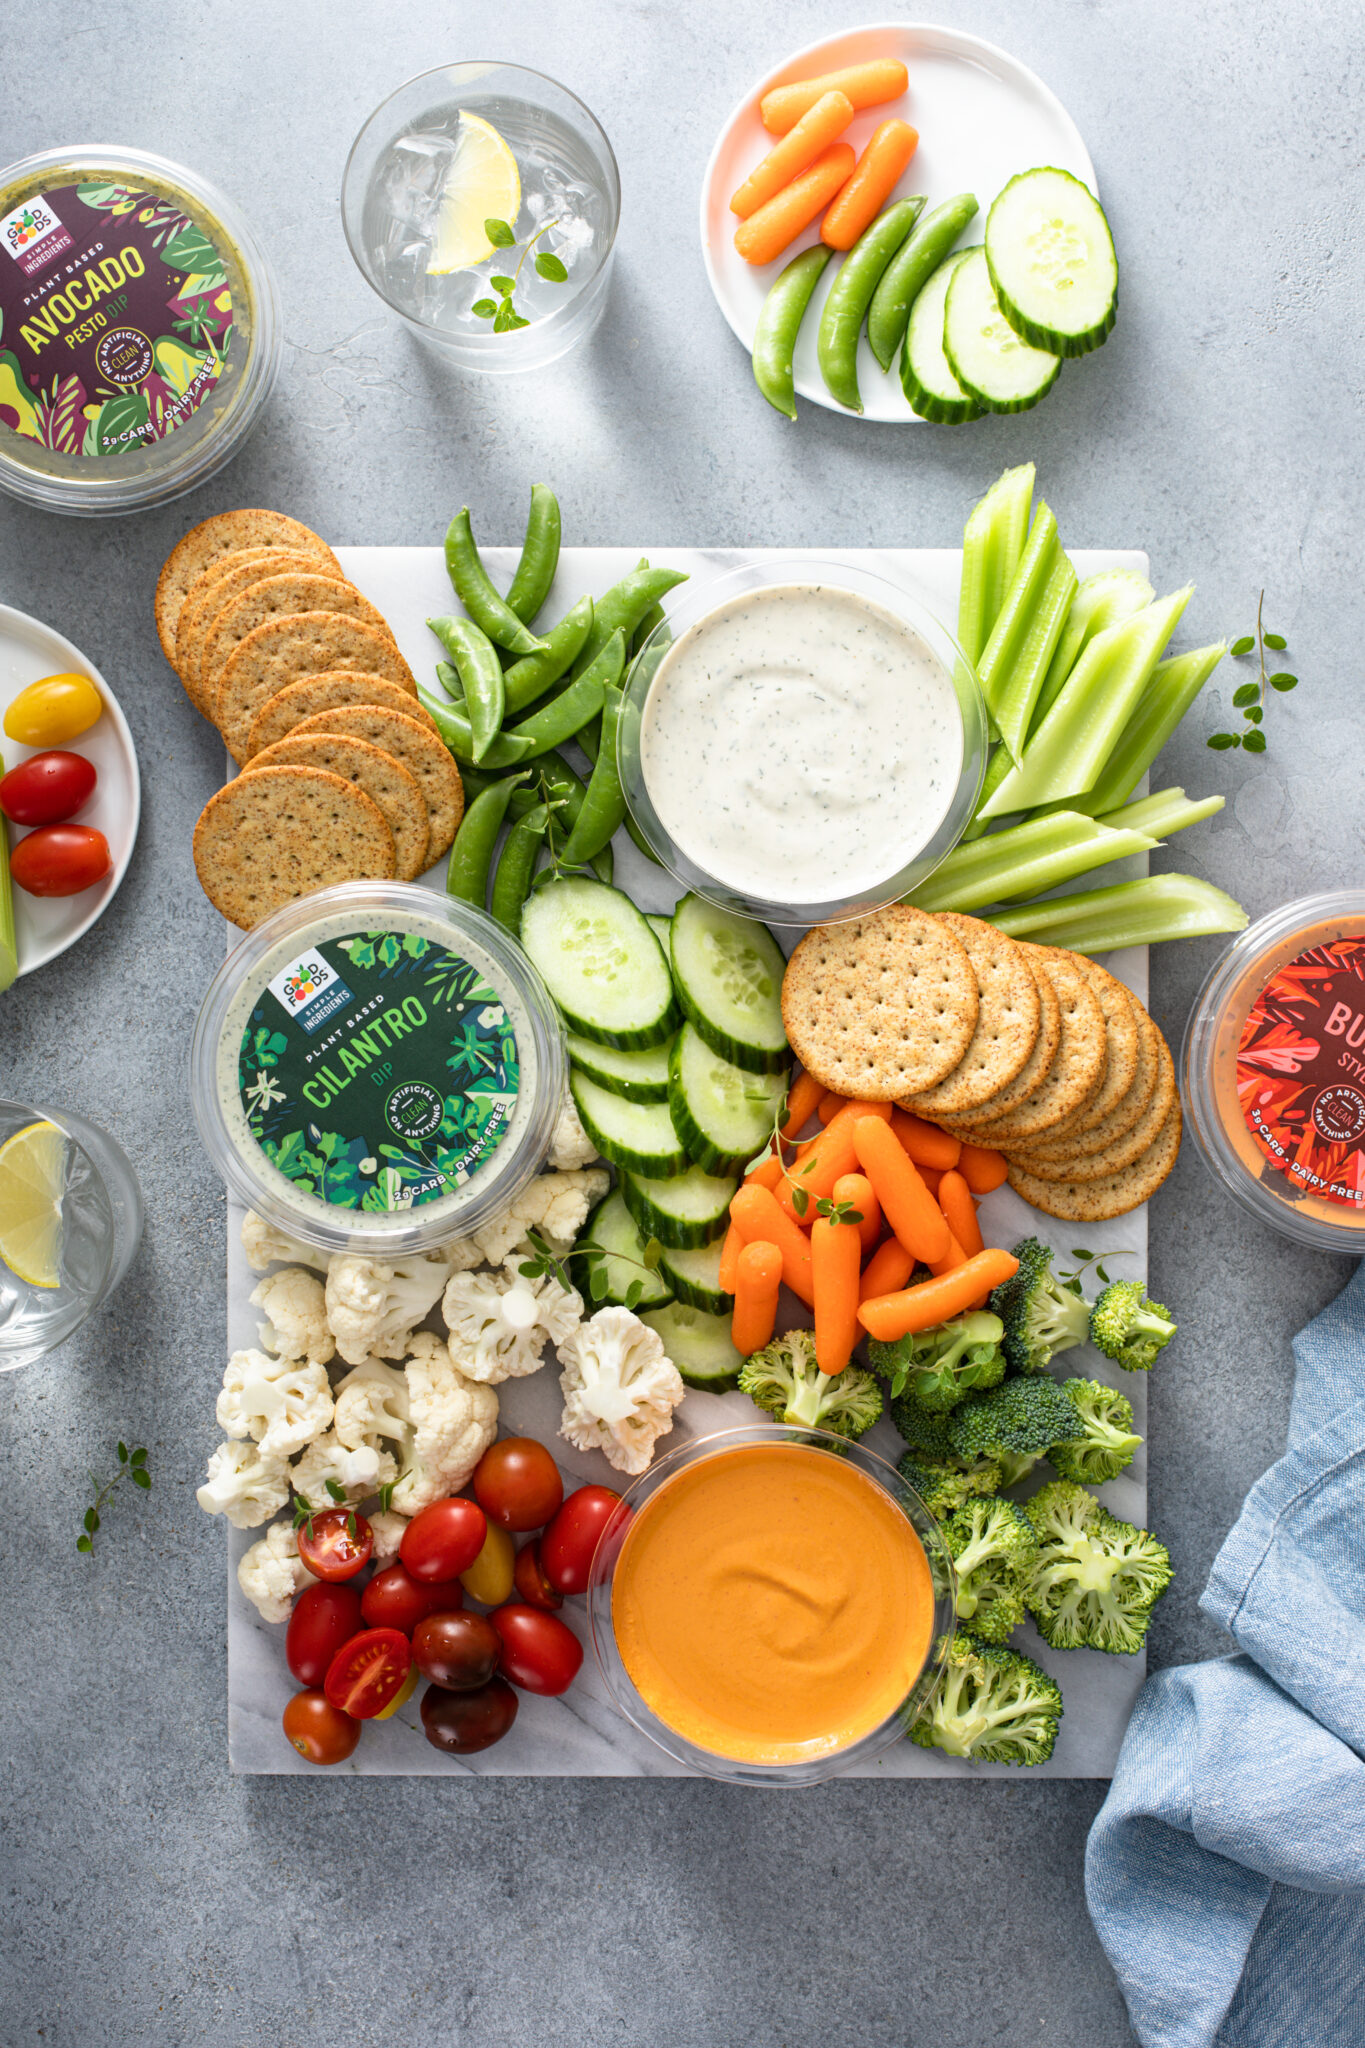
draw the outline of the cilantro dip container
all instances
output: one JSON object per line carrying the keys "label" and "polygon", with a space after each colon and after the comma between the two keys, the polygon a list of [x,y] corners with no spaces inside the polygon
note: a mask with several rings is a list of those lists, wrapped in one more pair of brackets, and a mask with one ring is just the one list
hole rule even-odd
{"label": "cilantro dip container", "polygon": [[260,245],[232,204],[199,176],[156,155],[117,146],[89,145],[45,151],[0,170],[0,487],[40,510],[85,515],[127,513],[176,498],[206,480],[234,454],[255,423],[276,376],[282,345],[276,284]]}
{"label": "cilantro dip container", "polygon": [[420,886],[362,880],[323,890],[278,911],[243,938],[214,977],[199,1010],[191,1047],[190,1097],[202,1142],[230,1191],[280,1229],[322,1249],[387,1257],[414,1253],[471,1233],[507,1206],[543,1163],[562,1102],[566,1069],[562,1027],[549,993],[515,940],[483,912]]}
{"label": "cilantro dip container", "polygon": [[1320,894],[1290,903],[1253,924],[1232,944],[1206,980],[1187,1028],[1182,1054],[1182,1084],[1188,1127],[1212,1176],[1243,1208],[1293,1240],[1312,1248],[1358,1256],[1365,1254],[1365,889]]}

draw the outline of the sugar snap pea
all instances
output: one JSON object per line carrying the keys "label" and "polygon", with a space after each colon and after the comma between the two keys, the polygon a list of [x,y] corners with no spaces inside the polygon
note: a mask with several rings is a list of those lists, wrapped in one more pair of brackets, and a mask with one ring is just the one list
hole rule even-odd
{"label": "sugar snap pea", "polygon": [[886,208],[855,242],[833,282],[822,311],[817,338],[818,361],[826,387],[839,403],[860,414],[864,410],[857,380],[857,352],[864,315],[885,269],[910,233],[925,202],[922,196],[899,201]]}
{"label": "sugar snap pea", "polygon": [[644,615],[637,626],[630,642],[629,653],[631,660],[637,655],[656,627],[662,623],[665,617],[662,605],[656,602]]}
{"label": "sugar snap pea", "polygon": [[645,564],[630,572],[596,602],[592,628],[572,672],[576,676],[584,672],[600,653],[615,632],[620,629],[627,643],[646,614],[668,591],[687,578],[686,573],[662,568],[652,568]]}
{"label": "sugar snap pea", "polygon": [[601,733],[597,756],[587,794],[559,858],[566,867],[580,866],[607,845],[625,818],[626,806],[617,763],[616,737],[622,702],[622,691],[613,686],[604,692]]}
{"label": "sugar snap pea", "polygon": [[975,196],[968,192],[956,195],[919,220],[886,269],[873,294],[867,317],[867,333],[875,357],[884,370],[890,369],[903,340],[915,298],[979,209]]}
{"label": "sugar snap pea", "polygon": [[493,917],[515,936],[519,936],[522,910],[530,891],[539,854],[549,822],[549,805],[543,802],[538,804],[511,828],[506,838],[493,881],[491,908]]}
{"label": "sugar snap pea", "polygon": [[544,484],[533,484],[530,510],[520,558],[506,601],[510,610],[529,627],[542,607],[552,585],[560,552],[561,526],[560,507],[552,490]]}
{"label": "sugar snap pea", "polygon": [[546,635],[543,651],[520,659],[504,672],[505,716],[510,717],[533,702],[570,669],[585,644],[592,626],[594,607],[590,596],[578,601]]}
{"label": "sugar snap pea", "polygon": [[816,286],[833,252],[820,243],[795,257],[781,272],[768,292],[759,316],[752,349],[753,376],[761,393],[773,407],[794,421],[797,417],[794,388],[794,352],[800,327]]}
{"label": "sugar snap pea", "polygon": [[555,747],[576,734],[601,712],[604,688],[620,683],[625,661],[625,634],[619,627],[583,674],[562,693],[507,733],[500,735],[500,740],[529,740],[529,751],[538,752]]}
{"label": "sugar snap pea", "polygon": [[[432,717],[443,742],[460,763],[473,762],[474,737],[472,726],[463,706],[419,679],[418,686],[419,700]],[[488,770],[513,767],[540,749],[534,739],[521,739],[507,733],[499,733],[484,751],[482,766]]]}
{"label": "sugar snap pea", "polygon": [[467,506],[450,522],[445,541],[445,561],[455,592],[468,615],[495,644],[521,656],[538,651],[543,644],[497,592],[485,570],[474,539]]}
{"label": "sugar snap pea", "polygon": [[457,673],[473,737],[473,757],[476,764],[484,759],[503,722],[505,706],[505,678],[493,642],[471,619],[446,616],[428,619],[427,624],[450,655]]}
{"label": "sugar snap pea", "polygon": [[498,833],[521,778],[515,776],[491,781],[474,795],[458,829],[451,851],[447,872],[447,891],[451,896],[484,908],[489,874]]}

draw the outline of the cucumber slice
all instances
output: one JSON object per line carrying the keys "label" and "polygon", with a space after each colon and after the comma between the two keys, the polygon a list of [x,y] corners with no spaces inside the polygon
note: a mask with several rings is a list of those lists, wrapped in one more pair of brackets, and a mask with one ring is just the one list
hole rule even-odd
{"label": "cucumber slice", "polygon": [[602,1156],[615,1166],[661,1179],[687,1173],[690,1163],[686,1150],[675,1130],[666,1104],[637,1103],[610,1092],[575,1069],[571,1069],[570,1087],[584,1130]]}
{"label": "cucumber slice", "polygon": [[690,894],[681,900],[674,912],[671,929],[671,958],[674,981],[682,1010],[710,1048],[734,1064],[752,1072],[783,1072],[791,1056],[781,1014],[781,987],[786,964],[782,952],[765,925],[737,916]]}
{"label": "cucumber slice", "polygon": [[[671,1286],[660,1265],[653,1272],[644,1266],[645,1245],[618,1189],[613,1189],[592,1213],[570,1259],[570,1276],[585,1302],[593,1306],[614,1305],[653,1309],[661,1307],[672,1299]],[[593,1274],[606,1275],[606,1292],[594,1292],[591,1285]],[[587,1246],[599,1246],[606,1256],[589,1260],[583,1253]],[[642,1289],[633,1302],[629,1298],[632,1288]]]}
{"label": "cucumber slice", "polygon": [[644,1314],[640,1317],[662,1337],[668,1354],[687,1386],[721,1394],[736,1387],[743,1358],[732,1342],[728,1317],[710,1314],[698,1308],[678,1302]]}
{"label": "cucumber slice", "polygon": [[686,1250],[706,1245],[725,1234],[729,1221],[729,1205],[739,1185],[737,1178],[712,1176],[695,1166],[674,1177],[652,1177],[632,1171],[625,1173],[620,1187],[627,1206],[645,1238],[657,1238],[665,1246]]}
{"label": "cucumber slice", "polygon": [[786,1075],[759,1074],[737,1066],[711,1049],[692,1024],[685,1024],[674,1041],[670,1063],[668,1100],[673,1123],[694,1162],[714,1175],[741,1171],[770,1138],[785,1093]]}
{"label": "cucumber slice", "polygon": [[902,386],[913,413],[930,422],[956,424],[980,418],[983,408],[960,386],[943,352],[944,304],[951,276],[970,251],[948,257],[931,275],[912,304],[900,364]]}
{"label": "cucumber slice", "polygon": [[639,1103],[660,1103],[668,1100],[670,1043],[639,1050],[625,1050],[596,1044],[571,1032],[567,1037],[567,1049],[572,1065],[607,1091]]}
{"label": "cucumber slice", "polygon": [[671,957],[671,916],[666,914],[646,914],[646,921],[657,937],[667,959]]}
{"label": "cucumber slice", "polygon": [[958,383],[992,413],[1017,413],[1035,406],[1054,384],[1061,366],[1060,357],[1033,347],[1021,339],[1004,316],[995,297],[984,248],[969,249],[950,279],[945,301],[944,352]]}
{"label": "cucumber slice", "polygon": [[540,973],[571,1030],[600,1044],[629,1048],[651,1047],[671,1037],[678,1023],[667,959],[642,914],[624,893],[594,880],[571,878],[553,882],[529,898],[522,913],[521,944]]}
{"label": "cucumber slice", "polygon": [[708,1245],[692,1249],[666,1248],[660,1255],[659,1269],[677,1300],[716,1315],[728,1315],[734,1307],[734,1296],[721,1287],[719,1271],[724,1239],[718,1238]]}
{"label": "cucumber slice", "polygon": [[1038,167],[1013,177],[992,204],[985,229],[985,253],[996,298],[1010,326],[1028,343],[1061,357],[1077,357],[1102,345],[1115,324],[1117,306],[1118,268],[1110,229],[1102,207],[1088,188],[1071,174],[1057,168]]}

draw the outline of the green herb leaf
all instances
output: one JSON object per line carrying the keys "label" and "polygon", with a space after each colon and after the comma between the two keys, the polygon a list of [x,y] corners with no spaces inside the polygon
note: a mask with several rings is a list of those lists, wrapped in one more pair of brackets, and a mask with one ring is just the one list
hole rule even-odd
{"label": "green herb leaf", "polygon": [[77,1546],[78,1551],[88,1554],[92,1552],[93,1546],[91,1539],[88,1535],[81,1535],[77,1540]]}
{"label": "green herb leaf", "polygon": [[1266,739],[1264,733],[1254,730],[1243,736],[1242,745],[1245,750],[1255,753],[1263,753],[1266,749]]}
{"label": "green herb leaf", "polygon": [[1259,695],[1259,685],[1255,683],[1246,683],[1238,688],[1235,692],[1232,699],[1233,706],[1240,709],[1257,702]]}
{"label": "green herb leaf", "polygon": [[591,1298],[595,1301],[601,1301],[604,1297],[608,1290],[608,1276],[600,1264],[594,1266],[591,1272],[589,1280],[589,1290]]}
{"label": "green herb leaf", "polygon": [[93,1507],[87,1509],[83,1518],[83,1525],[86,1531],[93,1533],[100,1527],[100,1518]]}
{"label": "green herb leaf", "polygon": [[510,277],[494,275],[489,278],[490,284],[504,297],[510,294],[515,288],[515,279]]}
{"label": "green herb leaf", "polygon": [[1224,751],[1238,747],[1243,743],[1240,735],[1225,733],[1218,733],[1208,738],[1206,745],[1211,749],[1217,751]]}
{"label": "green herb leaf", "polygon": [[808,1212],[810,1198],[807,1189],[797,1187],[792,1190],[792,1203],[799,1217],[804,1218]]}
{"label": "green herb leaf", "polygon": [[1275,651],[1283,651],[1287,644],[1285,637],[1275,633],[1265,633],[1264,638],[1265,645]]}
{"label": "green herb leaf", "polygon": [[118,1456],[120,1463],[128,1463],[129,1453],[127,1447],[122,1441],[119,1441],[116,1447]]}
{"label": "green herb leaf", "polygon": [[1233,642],[1229,651],[1233,657],[1241,657],[1251,652],[1256,645],[1254,636],[1242,636]]}
{"label": "green herb leaf", "polygon": [[549,281],[564,283],[568,278],[568,272],[561,259],[549,252],[541,252],[534,258],[534,267],[539,275]]}
{"label": "green herb leaf", "polygon": [[145,1465],[148,1453],[145,1447],[141,1447],[134,1450],[131,1455],[131,1463],[135,1466]]}
{"label": "green herb leaf", "polygon": [[490,298],[483,298],[474,302],[471,308],[472,313],[479,318],[488,319],[494,318],[498,310],[496,302]]}
{"label": "green herb leaf", "polygon": [[145,1467],[134,1467],[130,1473],[134,1484],[144,1491],[151,1490],[151,1477]]}
{"label": "green herb leaf", "polygon": [[339,1503],[344,1503],[346,1499],[345,1489],[334,1480],[329,1477],[325,1482],[327,1492],[333,1501]]}
{"label": "green herb leaf", "polygon": [[494,319],[494,331],[499,333],[511,331],[516,322],[515,312],[510,299],[503,299],[498,306]]}
{"label": "green herb leaf", "polygon": [[1246,709],[1245,716],[1248,722],[1253,725],[1258,725],[1262,722],[1264,714],[1263,709],[1260,704]]}
{"label": "green herb leaf", "polygon": [[627,1288],[625,1300],[625,1306],[632,1311],[636,1308],[643,1295],[644,1290],[642,1281],[633,1281]]}
{"label": "green herb leaf", "polygon": [[657,1270],[662,1256],[663,1246],[656,1236],[647,1241],[643,1251],[643,1263],[647,1270],[652,1272]]}
{"label": "green herb leaf", "polygon": [[490,242],[496,247],[511,247],[516,239],[512,226],[505,221],[494,218],[487,218],[484,223],[485,234]]}
{"label": "green herb leaf", "polygon": [[1102,1262],[1096,1264],[1096,1274],[1099,1280],[1107,1286],[1109,1283],[1109,1276]]}
{"label": "green herb leaf", "polygon": [[1278,692],[1285,693],[1291,691],[1298,686],[1298,677],[1286,672],[1278,672],[1268,677],[1269,686]]}

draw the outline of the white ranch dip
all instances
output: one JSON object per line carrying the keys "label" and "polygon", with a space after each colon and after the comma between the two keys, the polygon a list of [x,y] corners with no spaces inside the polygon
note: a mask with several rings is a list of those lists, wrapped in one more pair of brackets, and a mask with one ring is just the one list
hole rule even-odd
{"label": "white ranch dip", "polygon": [[679,848],[706,874],[751,898],[786,904],[826,903],[874,891],[913,859],[941,825],[959,781],[964,747],[961,714],[950,676],[921,637],[889,611],[838,586],[793,584],[753,591],[730,600],[689,629],[666,654],[649,689],[642,718],[641,755],[645,785],[661,823]]}

